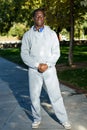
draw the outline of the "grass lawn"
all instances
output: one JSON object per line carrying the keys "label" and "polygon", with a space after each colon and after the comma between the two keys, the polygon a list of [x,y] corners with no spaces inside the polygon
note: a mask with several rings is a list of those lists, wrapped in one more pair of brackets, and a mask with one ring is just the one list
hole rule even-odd
{"label": "grass lawn", "polygon": [[[69,67],[69,69],[64,69],[63,67],[63,71],[61,68],[61,71],[58,71],[58,76],[60,80],[68,83],[79,88],[87,90],[87,66],[83,67],[82,66],[78,68],[71,68]],[[20,65],[24,67],[26,67],[22,61],[20,55],[20,48],[10,48],[8,49],[1,49],[0,52],[0,56],[5,58]],[[74,62],[83,63],[87,64],[87,46],[85,45],[83,46],[75,46],[74,49]],[[69,66],[67,64],[68,62],[68,53],[69,47],[67,46],[61,46],[61,56],[58,62],[57,61],[58,66],[60,64],[65,64],[65,66]]]}
{"label": "grass lawn", "polygon": [[[74,47],[73,51],[74,49],[73,54],[73,58],[74,62],[82,62],[86,61],[87,63],[87,45],[80,45],[78,46],[74,46]],[[61,46],[61,56],[58,62],[59,63],[63,63],[67,64],[68,62],[68,57],[69,47],[67,46]]]}
{"label": "grass lawn", "polygon": [[58,72],[58,75],[60,80],[65,82],[67,85],[67,83],[71,85],[76,88],[79,88],[87,90],[87,68],[80,68],[78,69],[74,69],[64,70],[60,72]]}
{"label": "grass lawn", "polygon": [[6,49],[1,49],[0,52],[0,56],[9,60],[22,66],[26,67],[26,66],[21,59],[20,54],[20,48],[8,48]]}

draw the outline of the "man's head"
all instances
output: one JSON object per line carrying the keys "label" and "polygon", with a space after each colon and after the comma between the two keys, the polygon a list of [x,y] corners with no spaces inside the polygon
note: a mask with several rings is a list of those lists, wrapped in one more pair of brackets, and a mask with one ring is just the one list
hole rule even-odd
{"label": "man's head", "polygon": [[35,11],[34,9],[33,16],[34,23],[36,27],[36,28],[40,28],[44,26],[44,22],[45,14],[43,9],[36,9]]}

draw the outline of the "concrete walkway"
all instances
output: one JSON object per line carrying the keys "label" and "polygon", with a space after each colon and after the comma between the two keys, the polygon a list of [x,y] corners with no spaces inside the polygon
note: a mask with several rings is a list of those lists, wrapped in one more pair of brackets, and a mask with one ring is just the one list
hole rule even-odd
{"label": "concrete walkway", "polygon": [[[0,58],[0,130],[31,130],[32,116],[30,105],[31,104],[29,95],[28,82],[27,70],[17,65],[2,58]],[[80,94],[76,93],[73,89],[71,89],[66,86],[62,84],[60,84],[62,94],[69,118],[72,124],[72,130],[87,130],[87,99],[84,94]],[[52,108],[50,104],[49,99],[47,93],[46,93],[43,88],[41,95],[41,107],[42,119],[42,123],[38,129],[36,130],[64,130],[64,129],[57,121],[56,117]]]}

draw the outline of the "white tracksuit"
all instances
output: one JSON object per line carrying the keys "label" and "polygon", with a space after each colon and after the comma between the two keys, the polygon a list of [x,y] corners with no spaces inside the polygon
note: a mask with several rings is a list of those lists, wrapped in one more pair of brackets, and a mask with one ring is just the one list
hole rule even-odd
{"label": "white tracksuit", "polygon": [[[54,110],[57,117],[60,121],[62,123],[63,123],[69,120],[68,119],[66,111],[64,106],[63,101],[60,90],[59,85],[59,83],[56,72],[55,65],[60,56],[60,51],[59,42],[56,33],[47,26],[45,25],[43,30],[44,31],[40,32],[34,30],[34,26],[32,26],[30,30],[25,33],[22,40],[21,52],[21,56],[25,64],[29,66],[29,84],[30,96],[32,104],[31,109],[32,107],[32,112],[34,120],[35,121],[39,121],[41,120],[40,107],[40,95],[43,84],[44,81],[49,97],[51,102]],[[42,73],[38,72],[38,70],[37,68],[40,63],[45,63],[48,65],[48,69],[44,72]]]}

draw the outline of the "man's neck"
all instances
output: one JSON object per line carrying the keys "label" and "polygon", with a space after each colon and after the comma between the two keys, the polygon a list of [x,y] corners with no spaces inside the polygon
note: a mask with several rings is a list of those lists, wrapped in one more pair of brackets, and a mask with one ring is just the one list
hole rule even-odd
{"label": "man's neck", "polygon": [[44,25],[42,26],[38,26],[40,27],[34,26],[34,29],[33,27],[34,31],[42,32],[44,29]]}
{"label": "man's neck", "polygon": [[36,29],[37,30],[41,29],[39,28],[44,28],[44,24],[43,26],[38,26],[34,25],[34,26]]}

